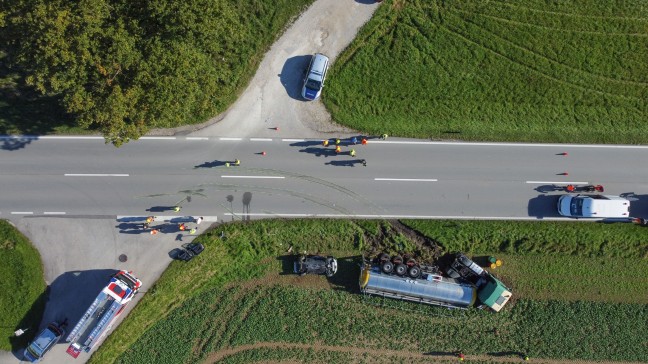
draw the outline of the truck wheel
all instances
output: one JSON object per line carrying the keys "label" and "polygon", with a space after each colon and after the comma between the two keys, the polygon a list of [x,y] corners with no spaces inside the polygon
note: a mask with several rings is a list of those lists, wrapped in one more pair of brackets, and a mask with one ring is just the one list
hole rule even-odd
{"label": "truck wheel", "polygon": [[382,253],[379,257],[379,262],[382,263],[383,263],[390,260],[390,256],[388,254],[384,253]]}
{"label": "truck wheel", "polygon": [[417,279],[415,278],[419,278],[421,271],[419,267],[417,266],[411,266],[408,271],[408,275],[412,278]]}
{"label": "truck wheel", "polygon": [[394,256],[392,259],[392,263],[394,263],[396,265],[400,264],[404,261],[403,260],[401,256]]}
{"label": "truck wheel", "polygon": [[383,263],[382,267],[381,267],[383,272],[387,274],[391,273],[393,271],[394,267],[394,266],[391,262],[387,261],[388,262]]}
{"label": "truck wheel", "polygon": [[395,271],[397,275],[402,276],[406,274],[407,272],[407,266],[404,264],[399,264],[395,267]]}
{"label": "truck wheel", "polygon": [[416,265],[417,265],[417,263],[415,259],[411,258],[409,258],[406,263],[406,264],[408,267],[412,267]]}

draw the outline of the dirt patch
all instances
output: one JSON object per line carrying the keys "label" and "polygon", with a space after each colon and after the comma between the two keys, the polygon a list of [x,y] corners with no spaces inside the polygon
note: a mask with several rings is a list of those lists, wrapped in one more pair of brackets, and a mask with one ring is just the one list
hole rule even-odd
{"label": "dirt patch", "polygon": [[[204,363],[215,363],[227,357],[246,351],[263,348],[270,349],[294,349],[337,352],[349,354],[349,362],[354,362],[356,357],[359,361],[367,361],[367,358],[373,356],[383,358],[387,357],[403,361],[403,360],[430,361],[434,362],[457,361],[458,357],[456,353],[450,352],[420,352],[404,351],[381,349],[371,349],[354,347],[334,346],[317,343],[312,345],[297,343],[263,342],[258,343],[229,348],[212,353],[205,359]],[[591,364],[602,363],[597,361],[548,359],[536,358],[531,358],[527,361],[522,360],[524,354],[512,352],[510,353],[501,353],[507,356],[485,355],[465,355],[467,361],[473,360],[486,361],[494,363],[518,363],[522,362],[531,363],[564,364],[572,363],[581,364]],[[606,361],[606,363],[614,364],[618,363],[631,364],[639,364],[639,362],[616,362]],[[283,363],[288,363],[293,361],[277,361]]]}
{"label": "dirt patch", "polygon": [[[365,232],[365,240],[369,247],[365,252],[365,257],[374,257],[383,252],[392,253],[397,253],[401,255],[411,254],[420,263],[431,264],[439,258],[442,252],[441,248],[431,239],[413,229],[403,224],[398,220],[389,220],[387,224],[383,224],[376,235],[372,235]],[[393,244],[394,240],[400,236],[405,238],[416,247],[413,251],[402,251],[399,248],[394,251]]]}

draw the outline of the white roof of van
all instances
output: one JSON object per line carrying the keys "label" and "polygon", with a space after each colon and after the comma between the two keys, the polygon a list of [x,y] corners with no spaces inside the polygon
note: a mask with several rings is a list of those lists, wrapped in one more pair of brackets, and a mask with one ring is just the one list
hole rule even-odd
{"label": "white roof of van", "polygon": [[618,218],[629,217],[629,213],[630,201],[626,199],[616,196],[605,196],[606,199],[587,198],[583,200],[582,212],[583,216],[588,217],[611,218]]}

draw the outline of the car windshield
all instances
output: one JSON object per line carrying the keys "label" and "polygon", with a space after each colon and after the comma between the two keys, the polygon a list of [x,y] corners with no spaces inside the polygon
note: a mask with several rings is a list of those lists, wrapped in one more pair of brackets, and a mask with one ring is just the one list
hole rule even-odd
{"label": "car windshield", "polygon": [[583,199],[581,198],[572,198],[572,200],[570,206],[570,214],[573,216],[581,216],[582,214]]}
{"label": "car windshield", "polygon": [[306,84],[306,88],[313,90],[319,90],[321,87],[321,82],[312,79],[308,79],[307,83]]}

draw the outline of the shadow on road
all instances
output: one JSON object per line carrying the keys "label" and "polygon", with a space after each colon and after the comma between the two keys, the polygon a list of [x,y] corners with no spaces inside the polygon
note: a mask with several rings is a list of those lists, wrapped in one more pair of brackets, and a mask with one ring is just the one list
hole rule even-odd
{"label": "shadow on road", "polygon": [[528,215],[537,217],[538,219],[542,219],[546,217],[559,217],[557,209],[557,203],[560,196],[556,195],[538,195],[538,196],[529,200],[528,207]]}
{"label": "shadow on road", "polygon": [[339,160],[331,161],[324,164],[329,165],[345,167],[354,167],[357,165],[362,165],[362,160],[358,159],[354,159],[350,160]]}
{"label": "shadow on road", "polygon": [[555,185],[551,184],[553,185],[543,185],[539,186],[534,189],[535,190],[540,193],[557,192],[564,192],[566,187],[562,186]]}
{"label": "shadow on road", "polygon": [[13,151],[25,148],[29,144],[33,141],[39,138],[35,136],[6,136],[4,137],[0,137],[0,139],[2,142],[0,145],[0,149],[9,151]]}
{"label": "shadow on road", "polygon": [[625,198],[630,201],[630,216],[640,218],[648,218],[648,195],[646,194],[639,195],[632,192],[627,192],[620,195],[620,196]]}
{"label": "shadow on road", "polygon": [[305,153],[312,154],[318,157],[322,156],[327,157],[331,156],[335,156],[336,154],[334,149],[328,149],[324,147],[308,147],[310,148],[301,149],[300,152]]}
{"label": "shadow on road", "polygon": [[227,161],[213,160],[215,161],[205,162],[202,164],[194,166],[194,169],[203,168],[211,168],[215,167],[224,166],[226,165]]}
{"label": "shadow on road", "polygon": [[279,75],[278,75],[281,83],[284,87],[288,96],[296,100],[305,101],[301,96],[301,92],[305,76],[306,70],[313,55],[301,55],[288,58],[285,62]]}

